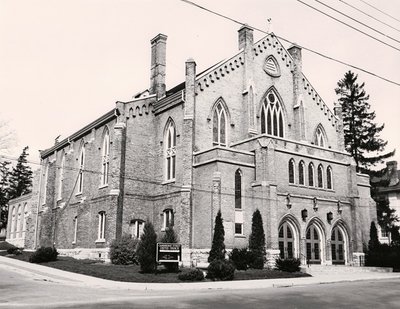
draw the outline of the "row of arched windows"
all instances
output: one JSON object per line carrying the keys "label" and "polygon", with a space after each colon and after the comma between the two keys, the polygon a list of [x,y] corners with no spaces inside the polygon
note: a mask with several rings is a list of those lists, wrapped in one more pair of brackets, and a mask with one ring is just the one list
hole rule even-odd
{"label": "row of arched windows", "polygon": [[11,212],[11,216],[10,220],[11,226],[9,232],[9,238],[13,239],[16,238],[25,238],[26,226],[28,207],[26,202],[24,205],[20,205],[12,207],[12,209],[8,210]]}
{"label": "row of arched windows", "polygon": [[[261,134],[266,134],[279,137],[285,137],[285,129],[284,108],[280,98],[276,91],[274,89],[270,89],[267,93],[263,101],[260,113]],[[228,120],[228,113],[227,106],[221,97],[217,101],[213,108],[212,117],[213,141],[213,145],[227,146]],[[315,131],[312,143],[320,147],[327,147],[327,141],[326,134],[321,124],[319,124]]]}
{"label": "row of arched windows", "polygon": [[311,162],[309,163],[307,169],[305,163],[302,159],[297,166],[294,159],[290,159],[288,165],[288,176],[290,184],[297,184],[306,186],[330,189],[333,189],[333,176],[332,167],[328,166],[325,170],[322,164],[318,164],[316,171],[313,163]]}

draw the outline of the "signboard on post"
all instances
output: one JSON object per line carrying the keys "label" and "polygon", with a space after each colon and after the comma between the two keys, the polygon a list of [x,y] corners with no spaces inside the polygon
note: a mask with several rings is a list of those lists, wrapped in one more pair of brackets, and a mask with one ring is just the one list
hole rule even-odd
{"label": "signboard on post", "polygon": [[173,243],[157,243],[156,260],[158,262],[181,262],[182,254],[182,249],[181,244]]}

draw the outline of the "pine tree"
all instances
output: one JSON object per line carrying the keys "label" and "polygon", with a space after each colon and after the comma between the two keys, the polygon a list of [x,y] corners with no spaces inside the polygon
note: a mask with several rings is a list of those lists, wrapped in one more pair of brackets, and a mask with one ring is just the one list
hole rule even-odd
{"label": "pine tree", "polygon": [[141,237],[138,247],[136,252],[140,266],[142,272],[147,273],[155,271],[156,263],[156,250],[157,236],[155,232],[154,228],[151,222],[146,222]]}
{"label": "pine tree", "polygon": [[225,253],[226,253],[224,241],[224,235],[225,235],[222,216],[220,210],[219,210],[216,217],[215,222],[214,232],[211,250],[209,254],[208,261],[210,263],[215,260],[224,260],[225,258]]}
{"label": "pine tree", "polygon": [[9,177],[10,183],[10,199],[18,197],[31,192],[32,180],[32,171],[30,167],[27,163],[28,147],[24,147],[22,154],[19,157],[16,166],[12,170]]}
{"label": "pine tree", "polygon": [[382,163],[384,158],[385,159],[393,156],[395,151],[383,153],[387,143],[379,137],[379,133],[383,130],[384,125],[379,125],[373,122],[376,116],[375,112],[370,112],[369,95],[367,95],[364,89],[364,83],[360,84],[357,83],[358,76],[349,71],[345,73],[344,78],[339,81],[335,90],[336,94],[339,95],[339,101],[342,107],[345,146],[347,151],[352,155],[356,163],[357,172],[370,173],[374,172],[370,169],[378,163]]}
{"label": "pine tree", "polygon": [[9,168],[10,162],[6,161],[2,161],[1,163],[0,161],[0,228],[6,226],[7,224],[8,212],[9,190],[9,175],[10,173]]}
{"label": "pine tree", "polygon": [[262,218],[260,211],[258,209],[253,213],[252,222],[252,230],[249,239],[249,250],[252,254],[252,262],[250,266],[252,268],[263,269],[264,265],[266,253],[265,248],[265,237]]}
{"label": "pine tree", "polygon": [[379,247],[380,243],[378,237],[377,229],[374,222],[372,220],[370,227],[370,239],[368,245],[368,250],[369,252],[373,252]]}
{"label": "pine tree", "polygon": [[399,219],[397,215],[396,214],[396,210],[389,207],[389,200],[386,198],[376,198],[377,211],[378,223],[381,228],[387,231],[390,231],[391,229]]}

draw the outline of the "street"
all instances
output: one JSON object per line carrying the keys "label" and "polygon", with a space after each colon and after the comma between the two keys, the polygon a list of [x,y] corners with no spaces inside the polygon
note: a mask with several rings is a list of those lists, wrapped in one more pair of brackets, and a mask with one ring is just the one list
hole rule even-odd
{"label": "street", "polygon": [[23,307],[28,308],[214,308],[311,308],[399,308],[400,300],[400,279],[394,279],[376,280],[283,287],[275,287],[259,289],[251,289],[223,290],[219,289],[205,290],[150,291],[97,287],[89,287],[77,284],[70,284],[56,280],[47,279],[39,274],[21,270],[1,267],[0,288],[0,307],[7,308]]}

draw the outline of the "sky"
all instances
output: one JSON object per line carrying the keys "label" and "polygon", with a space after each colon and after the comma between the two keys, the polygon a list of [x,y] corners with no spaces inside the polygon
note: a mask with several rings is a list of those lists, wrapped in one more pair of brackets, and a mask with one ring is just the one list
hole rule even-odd
{"label": "sky", "polygon": [[[17,158],[24,146],[29,146],[29,160],[39,162],[39,152],[52,146],[57,136],[66,137],[115,107],[115,101],[129,101],[134,94],[149,87],[150,65],[150,40],[159,33],[167,34],[167,61],[166,76],[167,90],[184,80],[185,61],[191,57],[196,61],[198,73],[238,51],[237,32],[240,25],[196,8],[180,0],[70,0],[66,1],[42,0],[0,0],[0,123],[7,122],[7,128],[15,133],[14,145],[0,152]],[[296,0],[193,0],[198,4],[260,29],[272,31],[279,36],[320,53],[356,66],[396,82],[400,84],[400,51],[385,45],[315,11]],[[376,112],[376,122],[386,124],[380,136],[388,142],[386,150],[398,149],[394,159],[400,161],[400,87],[360,71],[319,56],[303,49],[303,72],[326,103],[332,109],[337,97],[334,91],[337,83],[349,69],[356,73],[360,82],[365,82],[365,90],[370,96],[371,109]],[[341,0],[320,0],[377,30],[400,41],[400,22],[375,10],[360,0],[343,0],[397,29],[386,26],[345,5]],[[378,34],[332,11],[313,0],[302,0],[399,49],[400,43]],[[400,20],[400,0],[364,0],[370,4]],[[265,34],[254,31],[255,40],[261,39]],[[282,41],[286,49],[290,44]]]}

